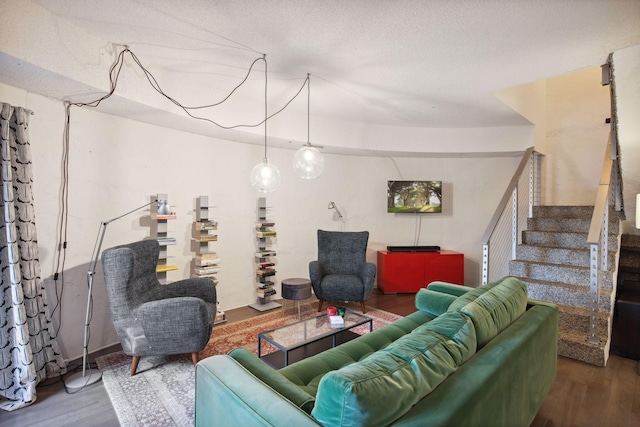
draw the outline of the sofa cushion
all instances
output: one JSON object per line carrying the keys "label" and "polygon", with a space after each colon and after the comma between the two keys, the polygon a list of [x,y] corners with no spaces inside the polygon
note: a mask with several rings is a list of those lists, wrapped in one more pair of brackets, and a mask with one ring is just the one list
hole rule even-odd
{"label": "sofa cushion", "polygon": [[[476,332],[478,344],[478,349],[482,347],[506,328],[525,312],[527,303],[527,289],[525,284],[516,278],[506,278],[500,282],[493,284],[476,298],[457,310],[470,317],[473,322]],[[458,298],[463,299],[466,295]],[[450,309],[454,306],[452,302]]]}
{"label": "sofa cushion", "polygon": [[449,306],[449,310],[453,311],[458,309],[473,301],[483,294],[507,279],[503,279],[484,285],[474,288],[460,296]]}
{"label": "sofa cushion", "polygon": [[310,414],[313,409],[315,398],[291,382],[277,371],[269,367],[252,352],[244,348],[240,347],[231,351],[228,355],[234,359],[252,374],[284,397],[303,410]]}
{"label": "sofa cushion", "polygon": [[421,311],[436,317],[446,312],[452,302],[456,300],[456,296],[427,289],[420,289],[416,295],[415,300],[415,305],[417,309]]}
{"label": "sofa cushion", "polygon": [[442,337],[442,343],[454,360],[457,366],[460,366],[475,354],[477,346],[477,340],[475,328],[470,318],[458,312],[448,312],[443,314],[434,321],[425,324],[415,329],[412,333],[419,334],[429,331]]}
{"label": "sofa cushion", "polygon": [[404,414],[417,402],[429,393],[457,369],[459,363],[471,357],[476,348],[475,332],[470,319],[456,312],[450,312],[443,315],[405,335],[383,349],[377,351],[365,359],[324,375],[319,385],[312,416],[322,425],[345,426],[387,425]]}

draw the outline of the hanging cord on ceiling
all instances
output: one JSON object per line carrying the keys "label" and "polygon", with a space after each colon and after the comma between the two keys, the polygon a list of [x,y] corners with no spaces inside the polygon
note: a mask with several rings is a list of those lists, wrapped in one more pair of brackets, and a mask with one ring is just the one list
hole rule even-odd
{"label": "hanging cord on ceiling", "polygon": [[[59,320],[56,332],[57,337],[62,325],[62,299],[64,291],[64,274],[68,241],[67,242],[69,194],[69,151],[71,110],[71,106],[96,108],[105,100],[111,97],[115,92],[124,63],[124,56],[128,53],[136,64],[140,67],[152,88],[164,97],[182,109],[192,118],[209,122],[223,129],[230,129],[242,127],[256,127],[265,124],[265,159],[266,157],[267,120],[284,111],[300,93],[309,80],[308,74],[303,84],[293,97],[286,102],[284,106],[269,116],[267,109],[267,66],[266,55],[253,61],[243,80],[232,89],[230,93],[221,100],[217,102],[200,106],[186,106],[164,92],[151,72],[145,67],[137,56],[125,45],[116,58],[109,70],[110,89],[106,94],[92,101],[86,102],[65,102],[65,120],[63,136],[62,171],[61,169],[62,181],[60,195],[60,212],[58,238],[55,253],[57,253],[55,264],[54,280],[55,292],[57,300],[52,312],[52,318],[57,312]],[[241,124],[230,126],[224,126],[210,119],[193,115],[189,110],[195,110],[219,106],[229,99],[248,79],[256,63],[262,60],[265,64],[265,119],[255,124]]]}
{"label": "hanging cord on ceiling", "polygon": [[139,59],[126,45],[121,53],[127,52],[143,72],[146,78],[154,90],[184,111],[190,117],[198,120],[202,120],[213,124],[223,129],[233,129],[243,127],[257,127],[263,125],[265,121],[274,117],[286,109],[290,104],[301,92],[307,83],[307,80],[305,80],[299,90],[294,94],[292,98],[287,101],[284,106],[271,115],[266,116],[264,120],[254,124],[240,124],[228,126],[223,125],[213,120],[192,114],[190,110],[194,110],[207,108],[221,105],[230,98],[232,94],[246,82],[256,62],[261,61],[265,61],[265,75],[266,73],[266,55],[253,61],[244,79],[224,98],[220,101],[215,103],[198,106],[185,106],[177,100],[166,93],[162,88],[151,72],[145,67]]}

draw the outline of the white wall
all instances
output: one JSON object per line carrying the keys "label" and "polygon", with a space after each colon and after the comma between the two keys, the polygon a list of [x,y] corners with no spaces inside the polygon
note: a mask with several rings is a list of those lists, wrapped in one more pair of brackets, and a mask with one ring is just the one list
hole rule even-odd
{"label": "white wall", "polygon": [[[179,219],[171,222],[170,229],[179,242],[168,250],[181,270],[167,273],[170,281],[186,277],[191,256],[189,240],[195,200],[198,195],[210,195],[214,216],[219,222],[219,241],[210,245],[222,257],[218,297],[225,310],[254,302],[253,266],[255,213],[258,194],[249,184],[249,171],[262,157],[262,147],[216,139],[141,123],[87,109],[73,108],[71,116],[71,139],[69,161],[69,214],[60,342],[65,357],[73,358],[81,355],[84,312],[86,305],[86,273],[100,223],[146,203],[152,194],[167,193]],[[390,245],[413,244],[416,225],[420,224],[419,244],[437,245],[465,253],[465,282],[470,285],[478,285],[481,254],[479,240],[519,160],[513,157],[395,158],[327,154],[325,172],[316,180],[306,181],[295,176],[291,166],[292,150],[269,149],[269,159],[281,169],[282,185],[266,197],[278,230],[278,278],[308,276],[308,262],[316,257],[316,229],[341,230],[341,224],[327,207],[330,200],[336,203],[346,218],[346,230],[370,230],[368,260],[376,262],[376,251]],[[59,223],[64,109],[62,103],[0,83],[0,100],[35,111],[30,123],[34,172],[34,192],[42,273],[51,299],[54,295],[53,274],[55,270]],[[399,179],[434,179],[443,181],[444,213],[439,215],[407,216],[386,213],[386,180]],[[108,310],[100,269],[96,277],[90,351],[118,342]],[[109,224],[103,248],[145,238],[149,233],[147,212],[141,211]]]}
{"label": "white wall", "polygon": [[601,71],[599,66],[552,78],[547,80],[547,141],[543,169],[544,182],[543,205],[562,205],[577,206],[594,205],[602,168],[610,125],[604,122],[610,115],[609,88],[601,85]]}
{"label": "white wall", "polygon": [[640,193],[640,142],[640,44],[614,53],[613,59],[614,67],[614,76],[617,94],[618,124],[618,137],[620,146],[621,164],[624,183],[623,190],[624,202],[627,220],[623,224],[623,232],[627,234],[640,234],[640,230],[636,229],[635,218],[637,208],[635,196]]}

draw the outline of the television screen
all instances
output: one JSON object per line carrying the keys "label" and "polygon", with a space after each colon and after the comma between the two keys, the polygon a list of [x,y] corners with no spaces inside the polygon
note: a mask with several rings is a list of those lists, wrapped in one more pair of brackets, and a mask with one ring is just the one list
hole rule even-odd
{"label": "television screen", "polygon": [[388,181],[387,196],[387,212],[392,213],[442,213],[442,181]]}

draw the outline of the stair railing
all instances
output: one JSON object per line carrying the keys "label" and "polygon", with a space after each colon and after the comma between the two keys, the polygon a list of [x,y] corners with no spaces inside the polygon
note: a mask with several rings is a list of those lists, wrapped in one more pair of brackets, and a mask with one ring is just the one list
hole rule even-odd
{"label": "stair railing", "polygon": [[540,205],[541,197],[541,165],[542,155],[530,147],[524,154],[481,240],[482,248],[482,285],[508,275],[509,260],[515,259],[517,246],[521,241],[522,232],[526,227],[526,219],[533,216],[533,207]]}
{"label": "stair railing", "polygon": [[607,62],[602,66],[602,85],[610,85],[611,113],[611,130],[609,134],[599,186],[587,240],[590,250],[590,309],[589,332],[586,341],[594,345],[601,345],[598,332],[600,273],[608,270],[608,231],[610,202],[616,211],[621,211],[623,206],[622,191],[622,184],[619,159],[619,150],[617,138],[617,116],[615,88],[612,72],[612,55],[608,56]]}

